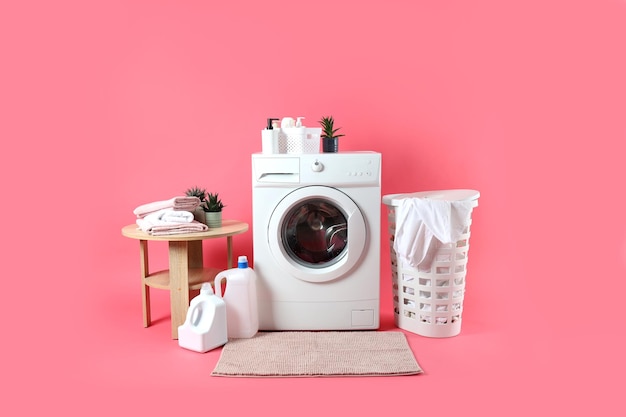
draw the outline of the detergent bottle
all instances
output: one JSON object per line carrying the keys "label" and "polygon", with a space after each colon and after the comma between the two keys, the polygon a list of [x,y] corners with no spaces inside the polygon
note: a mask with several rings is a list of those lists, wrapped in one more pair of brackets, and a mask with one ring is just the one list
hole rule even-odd
{"label": "detergent bottle", "polygon": [[186,316],[186,320],[182,325],[178,327],[178,338],[179,346],[191,350],[203,353],[228,343],[227,320],[227,314],[225,302],[222,298],[216,296],[213,291],[210,283],[203,283],[201,287],[200,294],[192,299]]}
{"label": "detergent bottle", "polygon": [[[222,297],[226,305],[228,320],[227,326],[229,338],[251,338],[258,332],[259,324],[257,300],[256,279],[256,274],[253,269],[248,266],[248,261],[246,256],[238,256],[238,267],[229,269],[218,273],[215,278],[215,285],[217,296]],[[224,294],[222,296],[222,283],[225,279],[226,282]]]}

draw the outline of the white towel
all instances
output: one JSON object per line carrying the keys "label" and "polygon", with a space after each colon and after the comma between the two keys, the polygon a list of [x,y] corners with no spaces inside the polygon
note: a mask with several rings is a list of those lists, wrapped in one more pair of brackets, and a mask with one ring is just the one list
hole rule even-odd
{"label": "white towel", "polygon": [[468,226],[473,206],[473,201],[451,201],[423,198],[404,198],[395,209],[395,215],[396,227],[393,247],[400,260],[421,271],[429,271],[435,252],[441,245],[456,242]]}
{"label": "white towel", "polygon": [[186,211],[181,211],[169,210],[162,214],[161,219],[166,222],[185,223],[191,223],[194,219],[194,214],[190,212]]}
{"label": "white towel", "polygon": [[166,208],[153,213],[146,215],[143,219],[155,225],[165,225],[183,223],[189,223],[194,220],[193,213],[186,211],[178,211],[171,208]]}
{"label": "white towel", "polygon": [[164,209],[155,213],[149,214],[145,218],[152,222],[179,223],[191,223],[194,219],[194,214],[188,211],[180,211],[172,209]]}

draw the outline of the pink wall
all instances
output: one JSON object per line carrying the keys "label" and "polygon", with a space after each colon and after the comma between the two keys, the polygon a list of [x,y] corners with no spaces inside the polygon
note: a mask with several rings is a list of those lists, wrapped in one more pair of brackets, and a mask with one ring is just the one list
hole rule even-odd
{"label": "pink wall", "polygon": [[[626,222],[622,197],[626,132],[626,8],[625,0],[547,1],[338,1],[292,2],[271,0],[262,2],[141,1],[73,2],[18,2],[0,7],[0,49],[2,56],[0,134],[3,138],[2,182],[10,250],[4,281],[38,303],[22,314],[24,298],[14,297],[3,305],[11,354],[4,359],[18,385],[32,382],[12,358],[18,356],[32,366],[106,392],[116,378],[106,365],[93,366],[109,352],[119,361],[141,355],[125,352],[117,340],[145,335],[140,323],[137,246],[120,235],[121,226],[133,222],[132,209],[140,204],[177,195],[193,184],[220,192],[227,205],[225,216],[251,222],[250,154],[261,150],[260,132],[267,117],[306,116],[305,123],[313,126],[322,115],[332,114],[344,130],[340,150],[373,150],[383,153],[383,194],[445,188],[472,188],[481,191],[480,206],[475,210],[465,310],[463,349],[469,356],[454,363],[468,372],[459,374],[441,361],[430,365],[431,379],[442,383],[430,393],[444,402],[442,374],[459,383],[458,391],[471,393],[476,380],[503,402],[518,400],[525,391],[556,408],[571,397],[587,397],[575,408],[599,411],[593,405],[610,406],[617,388],[587,384],[626,371],[623,358],[623,296],[626,292]],[[390,309],[388,254],[383,250],[382,308]],[[251,232],[235,239],[235,252],[252,255]],[[166,322],[155,342],[157,352],[172,349]],[[25,329],[21,314],[39,323],[37,328]],[[164,263],[165,250],[155,250],[154,263]],[[206,253],[209,259],[224,256],[221,247]],[[130,327],[124,334],[116,331],[123,322]],[[472,353],[486,360],[479,367]]]}

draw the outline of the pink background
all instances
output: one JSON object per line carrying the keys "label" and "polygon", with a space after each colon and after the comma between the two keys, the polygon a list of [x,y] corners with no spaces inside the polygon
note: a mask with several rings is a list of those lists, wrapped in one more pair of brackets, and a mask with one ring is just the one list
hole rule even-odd
{"label": "pink background", "polygon": [[[162,415],[272,413],[280,415],[461,415],[469,411],[488,415],[571,414],[624,415],[623,391],[626,278],[626,221],[624,202],[626,115],[626,2],[622,0],[438,1],[186,1],[60,1],[4,2],[0,9],[0,135],[2,139],[3,244],[2,281],[3,353],[0,360],[5,395],[1,406],[23,416],[63,409],[65,415],[120,414]],[[251,153],[261,151],[260,132],[267,117],[304,116],[308,125],[331,113],[345,133],[340,150],[374,150],[383,153],[383,194],[450,188],[474,188],[482,193],[474,215],[462,334],[451,339],[430,339],[405,332],[425,375],[382,378],[239,379],[209,377],[221,350],[200,354],[179,348],[170,337],[169,300],[166,291],[153,291],[153,326],[144,330],[141,320],[138,243],[121,236],[120,229],[134,220],[132,210],[140,204],[171,197],[196,184],[220,193],[226,204],[225,217],[251,222]],[[388,252],[381,250],[381,331],[394,331]],[[252,230],[235,238],[235,253],[252,256]],[[205,261],[224,262],[224,243],[205,244]],[[166,265],[166,245],[155,245],[152,254],[153,269]],[[383,248],[388,238],[383,217]]]}

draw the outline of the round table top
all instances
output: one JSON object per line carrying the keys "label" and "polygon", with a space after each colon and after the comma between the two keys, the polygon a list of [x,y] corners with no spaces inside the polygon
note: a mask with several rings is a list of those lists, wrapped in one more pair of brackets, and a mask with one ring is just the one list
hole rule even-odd
{"label": "round table top", "polygon": [[247,223],[236,220],[225,220],[222,221],[222,228],[211,228],[207,231],[194,233],[178,234],[163,236],[153,236],[141,230],[137,224],[132,224],[122,227],[122,235],[129,238],[143,240],[166,241],[193,241],[232,236],[246,232],[250,228]]}

